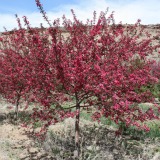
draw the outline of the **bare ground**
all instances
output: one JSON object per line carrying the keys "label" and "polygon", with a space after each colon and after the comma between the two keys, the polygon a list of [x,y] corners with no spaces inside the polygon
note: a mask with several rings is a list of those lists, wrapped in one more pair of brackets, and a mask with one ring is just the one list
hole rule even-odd
{"label": "bare ground", "polygon": [[[22,127],[20,123],[16,124],[10,123],[8,115],[10,111],[7,107],[9,105],[4,102],[1,102],[0,109],[0,160],[75,160],[74,155],[74,138],[74,119],[68,119],[62,123],[58,123],[58,124],[50,127],[49,129],[52,134],[48,134],[44,142],[40,143],[36,140],[31,137],[27,134],[30,130]],[[80,125],[82,129],[80,138],[82,143],[81,144],[83,155],[80,160],[93,160],[91,159],[100,160],[160,160],[160,139],[152,139],[148,138],[143,141],[136,137],[136,138],[129,135],[125,135],[120,137],[119,138],[115,137],[114,129],[102,125],[98,125],[92,122],[88,121],[82,120]]]}

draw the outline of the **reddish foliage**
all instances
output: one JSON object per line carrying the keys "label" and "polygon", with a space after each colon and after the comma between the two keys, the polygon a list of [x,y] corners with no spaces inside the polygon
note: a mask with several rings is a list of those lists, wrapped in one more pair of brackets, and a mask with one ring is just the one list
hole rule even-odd
{"label": "reddish foliage", "polygon": [[[28,30],[22,29],[20,22],[18,18],[19,30],[13,31],[13,34],[4,35],[0,39],[2,44],[0,62],[0,81],[1,85],[0,90],[2,95],[9,100],[13,101],[17,100],[17,96],[23,100],[36,103],[41,104],[42,108],[34,109],[34,113],[32,117],[35,120],[39,119],[45,122],[45,127],[69,117],[74,117],[78,118],[81,109],[91,107],[93,108],[93,119],[98,120],[101,116],[109,117],[117,123],[124,122],[128,126],[133,125],[139,128],[147,130],[146,126],[141,126],[139,122],[143,122],[149,119],[153,119],[158,118],[151,110],[145,113],[138,107],[138,103],[153,101],[152,94],[148,91],[143,91],[141,87],[158,81],[157,77],[151,74],[151,61],[145,58],[160,46],[150,46],[153,40],[140,24],[139,21],[134,25],[127,27],[114,24],[112,13],[107,19],[102,11],[96,23],[95,19],[96,14],[94,11],[94,19],[84,24],[77,19],[72,10],[74,22],[68,21],[64,15],[63,19],[63,30],[60,24],[59,19],[54,21],[52,26],[49,21],[38,0],[36,0],[37,6],[41,10],[44,17],[51,26],[42,32],[36,29],[30,27],[28,20],[24,16],[24,21],[27,26]],[[74,104],[67,108],[62,105],[70,101]],[[142,34],[147,36],[140,41],[139,38]],[[70,110],[73,108],[77,109],[74,111]],[[64,35],[64,29],[67,36]]]}

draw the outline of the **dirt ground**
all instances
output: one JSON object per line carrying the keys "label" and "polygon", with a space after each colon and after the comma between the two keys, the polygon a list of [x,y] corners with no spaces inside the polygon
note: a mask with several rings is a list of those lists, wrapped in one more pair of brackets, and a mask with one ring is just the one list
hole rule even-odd
{"label": "dirt ground", "polygon": [[19,127],[20,126],[15,126],[11,124],[10,124],[5,123],[0,125],[0,160],[17,160],[21,155],[24,146],[25,148],[29,147],[30,142],[31,142],[27,136],[25,134],[23,128]]}
{"label": "dirt ground", "polygon": [[[21,124],[14,124],[9,121],[8,115],[9,111],[7,108],[8,105],[4,102],[0,102],[0,108],[0,160],[74,160],[74,158],[64,158],[63,159],[64,155],[68,156],[71,150],[67,149],[73,148],[72,143],[73,142],[71,138],[74,136],[74,119],[68,119],[64,122],[50,127],[50,128],[54,133],[54,137],[50,137],[45,139],[44,146],[41,145],[34,139],[27,134],[29,130],[21,126]],[[151,140],[153,139],[145,139],[143,142],[138,139],[133,139],[128,134],[120,138],[115,138],[114,132],[111,128],[107,128],[104,126],[95,126],[94,122],[86,121],[81,121],[81,125],[83,133],[82,134],[83,144],[84,142],[83,150],[87,153],[94,154],[94,152],[98,152],[97,153],[95,160],[160,160],[160,139]],[[97,140],[95,150],[92,147],[95,143]],[[93,158],[87,159],[83,158],[82,160],[92,160]],[[55,154],[54,156],[50,154],[51,152]],[[99,156],[103,155],[103,157],[98,157],[98,153]],[[64,140],[62,143],[62,139]]]}
{"label": "dirt ground", "polygon": [[[42,159],[48,160],[52,158],[40,147],[38,145],[34,139],[29,136],[28,132],[30,132],[28,129],[21,126],[22,125],[21,123],[17,124],[13,124],[10,119],[9,114],[12,111],[7,107],[12,105],[6,103],[6,102],[1,99],[0,102],[0,160],[32,160],[36,159],[37,160]],[[14,107],[13,105],[13,109],[14,111]]]}

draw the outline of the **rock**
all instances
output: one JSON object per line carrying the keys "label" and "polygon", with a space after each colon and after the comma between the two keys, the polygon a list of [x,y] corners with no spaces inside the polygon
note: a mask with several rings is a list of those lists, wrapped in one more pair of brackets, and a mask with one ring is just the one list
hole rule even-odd
{"label": "rock", "polygon": [[22,128],[23,127],[19,126],[17,128],[18,130]]}
{"label": "rock", "polygon": [[33,154],[38,153],[39,149],[38,151],[38,148],[30,147],[32,148],[28,148],[30,149],[28,150],[30,154]]}
{"label": "rock", "polygon": [[22,144],[26,147],[31,146],[31,141],[27,140],[29,141],[26,141]]}
{"label": "rock", "polygon": [[93,146],[89,146],[88,145],[87,150],[93,150]]}
{"label": "rock", "polygon": [[79,157],[78,156],[78,151],[76,150],[74,150],[73,156],[74,154],[73,158]]}
{"label": "rock", "polygon": [[43,151],[39,152],[38,151],[37,158],[42,158],[48,155],[48,154]]}
{"label": "rock", "polygon": [[160,102],[158,98],[155,98],[155,103],[160,104]]}
{"label": "rock", "polygon": [[41,127],[39,127],[35,129],[34,130],[35,133],[39,133],[41,131]]}
{"label": "rock", "polygon": [[98,145],[96,148],[97,151],[101,149],[100,148]]}
{"label": "rock", "polygon": [[98,131],[100,129],[97,127],[96,126],[95,131]]}
{"label": "rock", "polygon": [[95,146],[97,143],[97,141],[94,140],[93,143]]}
{"label": "rock", "polygon": [[45,158],[50,159],[53,157],[49,155]]}
{"label": "rock", "polygon": [[158,153],[150,160],[160,160],[160,153]]}
{"label": "rock", "polygon": [[31,141],[30,140],[30,145],[33,146],[35,145],[35,142]]}
{"label": "rock", "polygon": [[32,133],[34,133],[32,132],[34,131],[32,127],[30,130],[29,128],[29,132]]}
{"label": "rock", "polygon": [[26,152],[23,152],[19,155],[19,159],[22,160],[28,158],[29,156]]}
{"label": "rock", "polygon": [[110,153],[107,157],[107,160],[114,160],[114,156],[111,154]]}
{"label": "rock", "polygon": [[119,153],[117,149],[113,149],[113,153],[116,154],[118,154]]}

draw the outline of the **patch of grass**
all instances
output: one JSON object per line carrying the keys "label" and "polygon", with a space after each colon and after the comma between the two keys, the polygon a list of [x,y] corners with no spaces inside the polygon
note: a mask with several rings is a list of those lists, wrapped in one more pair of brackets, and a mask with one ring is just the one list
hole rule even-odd
{"label": "patch of grass", "polygon": [[35,122],[33,123],[33,127],[34,129],[39,128],[43,126],[42,122],[38,121],[39,122]]}
{"label": "patch of grass", "polygon": [[[113,127],[116,128],[118,127],[116,123],[115,123],[109,118],[105,118],[104,116],[100,118],[100,123],[104,125],[108,125]],[[82,118],[89,121],[93,121],[91,115],[92,117],[92,113],[90,111],[89,113],[86,111],[81,111],[80,116]]]}
{"label": "patch of grass", "polygon": [[80,116],[82,118],[89,121],[92,121],[92,117],[91,119],[92,113],[87,113],[87,111],[81,111]]}
{"label": "patch of grass", "polygon": [[35,129],[43,126],[43,123],[41,121],[37,121],[36,123],[36,121],[34,122],[31,117],[31,113],[26,111],[22,111],[20,112],[19,113],[19,118],[20,122],[28,124],[32,123],[33,127],[33,129]]}
{"label": "patch of grass", "polygon": [[154,139],[159,138],[160,140],[160,121],[156,120],[151,120],[153,121],[149,121],[145,123],[150,129],[150,131],[148,132],[142,130],[138,130],[135,126],[134,128],[133,126],[126,129],[123,134],[126,135],[126,134],[132,136],[133,139],[139,139],[144,140],[145,138],[149,138]]}
{"label": "patch of grass", "polygon": [[154,121],[149,121],[145,123],[150,127],[150,131],[146,133],[146,136],[152,138],[160,138],[160,121],[158,120],[152,120]]}
{"label": "patch of grass", "polygon": [[[151,120],[144,123],[150,128],[150,131],[148,132],[142,130],[138,130],[137,128],[132,126],[128,128],[126,128],[123,126],[120,126],[123,128],[124,127],[124,132],[123,134],[129,135],[133,137],[134,138],[142,139],[147,138],[155,139],[156,138],[160,138],[160,121],[158,120]],[[122,124],[117,125],[116,123],[115,123],[109,118],[102,117],[101,116],[100,121],[101,124],[110,126],[114,128],[118,128],[120,125],[124,125]],[[92,113],[87,113],[87,111],[82,111],[80,115],[81,117],[82,118],[89,121],[93,121],[91,117],[92,115]],[[139,103],[139,107],[145,112],[150,108],[152,107],[152,106],[144,103],[140,104]],[[153,109],[156,112],[154,113],[158,113],[158,111],[156,107],[155,109],[153,105]]]}
{"label": "patch of grass", "polygon": [[[80,141],[81,151],[80,155],[81,159],[91,160],[92,159],[100,159],[105,160],[110,156],[113,160],[113,158],[118,159],[123,159],[124,156],[127,159],[138,159],[139,156],[143,157],[144,156],[148,159],[152,159],[155,153],[159,151],[159,143],[160,139],[154,141],[151,137],[157,136],[158,135],[153,135],[154,131],[148,135],[149,138],[147,138],[146,132],[136,130],[134,127],[130,128],[129,136],[127,135],[123,135],[119,137],[115,137],[115,130],[110,129],[107,125],[103,125],[82,119],[81,124]],[[68,121],[64,121],[63,123],[58,124],[57,128],[53,127],[50,131],[46,140],[46,146],[50,146],[53,156],[59,159],[73,159],[74,151],[74,132],[73,119]],[[158,144],[153,147],[155,141]],[[82,116],[86,116],[85,112]],[[152,126],[153,128],[157,128],[156,126]],[[104,117],[104,123],[106,123],[105,119]],[[153,151],[150,154],[149,151]],[[151,148],[148,148],[148,144],[149,146]],[[126,131],[129,132],[129,130]],[[58,128],[58,133],[57,131]],[[147,149],[147,154],[146,152]]]}
{"label": "patch of grass", "polygon": [[108,125],[113,127],[116,128],[119,126],[109,118],[101,117],[101,119],[100,120],[103,125]]}
{"label": "patch of grass", "polygon": [[152,91],[153,94],[156,99],[157,97],[160,101],[160,80],[159,83],[154,85],[154,87]]}
{"label": "patch of grass", "polygon": [[[114,154],[113,152],[109,153],[107,145],[112,148],[116,147],[112,141],[116,141],[114,136],[114,132],[111,131],[109,134],[109,131],[105,125],[99,125],[98,123],[94,123],[90,121],[84,120],[84,118],[82,118],[80,125],[81,130],[80,135],[80,160],[87,159],[85,160],[98,159],[103,159],[101,160],[107,159],[108,155],[113,156]],[[52,152],[53,156],[57,158],[58,159],[74,159],[75,144],[74,139],[74,125],[73,127],[74,120],[70,118],[70,119],[66,120],[62,123],[59,123],[57,127],[55,126],[49,130],[49,131],[46,138],[44,146],[50,146],[50,151]]]}
{"label": "patch of grass", "polygon": [[30,122],[31,118],[31,113],[25,111],[21,111],[20,113],[19,111],[19,119],[24,122],[26,122],[24,123]]}
{"label": "patch of grass", "polygon": [[155,105],[154,104],[152,105],[153,104],[142,103],[138,105],[142,110],[144,112],[145,112],[150,108],[152,108],[155,114],[160,114],[158,112],[158,108],[153,106]]}

